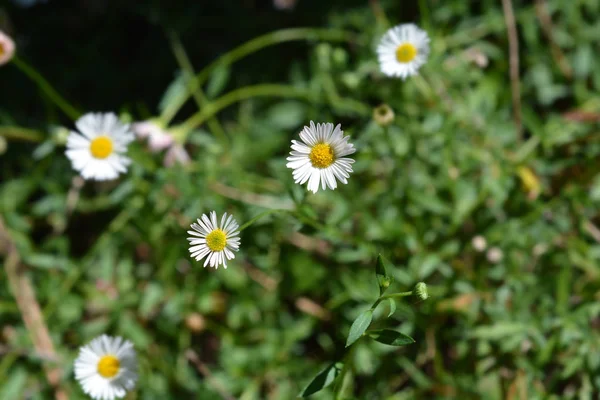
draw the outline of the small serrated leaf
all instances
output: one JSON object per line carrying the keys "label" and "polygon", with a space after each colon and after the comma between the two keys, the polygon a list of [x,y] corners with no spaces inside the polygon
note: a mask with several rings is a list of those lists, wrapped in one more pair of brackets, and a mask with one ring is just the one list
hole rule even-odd
{"label": "small serrated leaf", "polygon": [[330,385],[334,381],[341,371],[343,367],[343,363],[338,362],[330,365],[316,375],[313,379],[307,386],[299,395],[301,397],[307,397],[317,392]]}
{"label": "small serrated leaf", "polygon": [[350,329],[346,343],[346,347],[348,347],[361,337],[366,330],[369,326],[372,320],[373,314],[373,310],[369,309],[358,316],[353,323]]}
{"label": "small serrated leaf", "polygon": [[395,300],[392,298],[387,299],[389,300],[390,310],[387,317],[389,318],[390,317],[394,314],[397,308]]}
{"label": "small serrated leaf", "polygon": [[380,296],[384,294],[384,293],[390,285],[392,281],[392,277],[388,275],[386,267],[390,267],[392,265],[380,253],[377,258],[376,267],[376,275],[380,291]]}
{"label": "small serrated leaf", "polygon": [[367,335],[378,342],[389,345],[396,346],[403,346],[409,344],[415,343],[415,340],[409,336],[399,332],[389,329],[379,329],[377,330],[368,331]]}

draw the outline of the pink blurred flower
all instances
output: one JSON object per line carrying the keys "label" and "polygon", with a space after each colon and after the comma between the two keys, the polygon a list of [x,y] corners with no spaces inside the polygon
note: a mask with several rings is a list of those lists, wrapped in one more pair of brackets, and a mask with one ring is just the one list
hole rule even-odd
{"label": "pink blurred flower", "polygon": [[148,121],[134,123],[132,126],[133,130],[140,139],[148,139],[148,145],[152,152],[158,152],[170,147],[173,143],[173,137],[169,133],[165,131],[156,123]]}
{"label": "pink blurred flower", "polygon": [[8,63],[13,57],[15,50],[15,44],[13,40],[7,35],[0,30],[0,65]]}
{"label": "pink blurred flower", "polygon": [[177,163],[184,165],[190,162],[190,158],[184,147],[175,141],[172,134],[168,131],[163,129],[159,124],[151,121],[143,121],[132,124],[132,129],[140,139],[147,139],[150,150],[155,153],[167,149],[164,160],[164,165],[170,167]]}
{"label": "pink blurred flower", "polygon": [[177,143],[175,143],[170,147],[165,156],[164,161],[164,166],[170,167],[177,163],[184,165],[188,164],[190,162],[190,158],[187,152],[183,146]]}

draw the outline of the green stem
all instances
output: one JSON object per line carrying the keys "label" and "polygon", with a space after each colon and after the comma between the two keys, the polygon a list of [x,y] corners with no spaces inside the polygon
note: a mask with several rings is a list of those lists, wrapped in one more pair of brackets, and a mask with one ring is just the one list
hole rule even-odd
{"label": "green stem", "polygon": [[39,72],[18,57],[13,57],[12,63],[31,79],[46,96],[60,109],[70,118],[74,120],[78,119],[81,113],[68,103],[50,84]]}
{"label": "green stem", "polygon": [[341,400],[343,395],[344,384],[344,380],[347,373],[349,369],[352,369],[353,358],[354,352],[357,347],[354,343],[350,348],[343,358],[343,366],[339,376],[336,383],[334,390],[334,400]]}
{"label": "green stem", "polygon": [[243,44],[228,52],[207,66],[192,80],[188,83],[187,92],[168,106],[162,113],[161,117],[168,125],[173,118],[189,98],[191,94],[207,80],[213,70],[219,67],[227,66],[244,57],[266,47],[288,41],[303,40],[345,41],[352,42],[356,37],[352,33],[341,30],[309,28],[294,28],[275,31],[258,37]]}
{"label": "green stem", "polygon": [[[187,120],[172,130],[177,132],[179,142],[184,143],[189,132],[201,125],[207,120],[220,111],[234,103],[255,97],[264,97],[275,96],[287,98],[297,98],[304,99],[310,102],[314,102],[313,94],[309,90],[281,84],[258,84],[260,85],[247,86],[230,92],[217,99],[193,115]],[[335,108],[348,110],[361,115],[366,115],[370,113],[368,106],[352,99],[344,99],[340,98],[336,103],[332,104]]]}
{"label": "green stem", "polygon": [[280,84],[262,84],[260,85],[248,86],[230,92],[217,99],[193,115],[187,120],[174,129],[183,135],[182,142],[184,142],[189,132],[202,124],[208,119],[233,103],[254,97],[277,96],[284,97],[301,98],[310,100],[310,92],[306,90]]}
{"label": "green stem", "polygon": [[274,213],[281,212],[287,212],[287,213],[291,212],[291,210],[281,209],[271,209],[263,212],[257,215],[250,220],[244,224],[239,228],[239,231],[242,231],[250,226],[257,221],[263,217]]}
{"label": "green stem", "polygon": [[2,136],[9,139],[13,139],[34,142],[41,142],[45,136],[41,132],[31,129],[24,128],[16,126],[0,126],[0,136]]}
{"label": "green stem", "polygon": [[430,25],[431,19],[429,9],[427,4],[427,0],[419,0],[419,8],[421,16],[421,22],[422,26],[426,31],[431,32],[431,23]]}
{"label": "green stem", "polygon": [[412,296],[413,295],[413,291],[409,291],[407,292],[403,292],[386,295],[380,296],[376,301],[371,308],[371,310],[375,310],[379,303],[384,300],[391,298],[399,298],[403,297]]}
{"label": "green stem", "polygon": [[[187,82],[192,82],[195,78],[195,74],[193,67],[181,42],[175,33],[171,31],[168,35],[170,39],[173,52],[180,67],[183,71]],[[217,119],[213,117],[208,120],[209,127],[215,136],[217,136],[221,143],[226,143],[228,140],[223,128]],[[200,85],[196,85],[197,87],[192,92],[194,98],[197,104],[199,110],[202,110],[208,101]]]}

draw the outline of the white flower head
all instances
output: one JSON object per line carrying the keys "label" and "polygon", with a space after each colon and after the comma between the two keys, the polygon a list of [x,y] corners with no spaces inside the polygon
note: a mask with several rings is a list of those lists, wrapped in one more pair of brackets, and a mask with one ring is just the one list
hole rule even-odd
{"label": "white flower head", "polygon": [[68,135],[66,156],[71,160],[73,168],[78,171],[84,179],[107,180],[116,179],[119,174],[127,171],[127,167],[130,163],[130,159],[125,154],[129,143],[135,139],[128,125],[121,123],[115,113],[89,113],[76,120],[76,126],[80,133],[72,132]]}
{"label": "white flower head", "polygon": [[8,63],[12,58],[14,54],[15,50],[15,44],[13,40],[7,35],[0,30],[0,65]]}
{"label": "white flower head", "polygon": [[194,223],[191,224],[192,230],[186,232],[193,236],[188,238],[190,245],[189,251],[192,257],[198,261],[206,257],[204,267],[208,266],[217,268],[222,264],[224,268],[227,268],[226,261],[235,258],[234,251],[238,252],[240,243],[239,232],[239,226],[233,216],[226,213],[222,216],[220,223],[218,223],[217,216],[215,211],[210,211],[210,218],[205,214]]}
{"label": "white flower head", "polygon": [[381,70],[385,75],[404,79],[409,76],[417,75],[419,69],[427,60],[430,51],[429,44],[430,40],[426,32],[414,24],[410,23],[398,25],[390,29],[383,35],[377,48],[378,57]]}
{"label": "white flower head", "polygon": [[99,400],[111,400],[124,397],[127,391],[134,389],[137,378],[137,365],[136,354],[132,343],[120,337],[111,337],[103,334],[81,348],[78,356],[74,364],[74,373],[84,392],[94,399]]}
{"label": "white flower head", "polygon": [[348,142],[350,136],[345,136],[339,124],[335,127],[332,123],[315,124],[311,120],[310,127],[306,126],[300,133],[301,142],[292,139],[292,150],[286,166],[292,169],[295,182],[301,185],[308,181],[308,189],[314,193],[318,191],[320,186],[324,190],[328,187],[333,190],[337,188],[337,180],[346,184],[352,170],[353,159],[344,157],[355,152],[354,145]]}

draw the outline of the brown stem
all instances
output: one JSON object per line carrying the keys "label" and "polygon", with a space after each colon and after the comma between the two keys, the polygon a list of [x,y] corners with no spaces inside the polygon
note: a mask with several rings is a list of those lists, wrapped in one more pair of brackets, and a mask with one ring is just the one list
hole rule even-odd
{"label": "brown stem", "polygon": [[[19,254],[15,244],[4,225],[2,218],[0,216],[0,253],[6,254],[4,265],[10,289],[13,293],[19,310],[37,353],[41,354],[50,359],[58,359],[47,327],[43,318],[39,304],[36,299],[34,290],[30,280],[26,274]],[[43,366],[48,383],[54,388],[56,400],[68,400],[66,392],[60,387],[62,372],[61,367],[44,362]]]}

